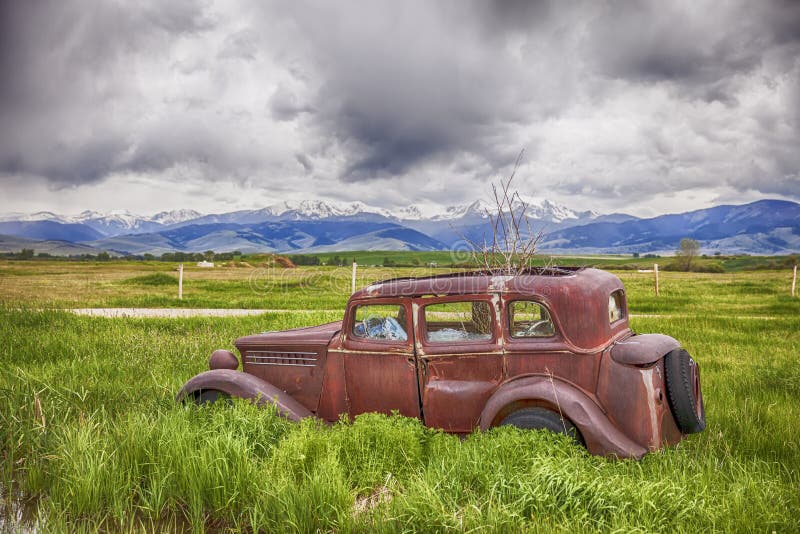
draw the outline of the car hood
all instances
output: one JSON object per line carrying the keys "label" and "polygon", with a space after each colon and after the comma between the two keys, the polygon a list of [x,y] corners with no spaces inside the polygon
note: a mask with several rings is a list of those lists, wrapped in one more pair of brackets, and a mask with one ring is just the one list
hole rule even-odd
{"label": "car hood", "polygon": [[274,345],[302,345],[309,344],[318,345],[320,344],[327,345],[330,341],[341,329],[342,321],[336,321],[321,325],[308,327],[304,327],[280,331],[270,331],[242,337],[235,341],[236,347],[240,350],[255,346]]}

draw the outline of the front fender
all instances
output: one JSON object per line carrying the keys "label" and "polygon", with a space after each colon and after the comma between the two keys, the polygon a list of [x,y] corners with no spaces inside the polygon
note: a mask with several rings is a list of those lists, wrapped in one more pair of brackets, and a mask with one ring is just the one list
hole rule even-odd
{"label": "front fender", "polygon": [[488,400],[480,417],[480,429],[485,430],[499,423],[499,417],[504,408],[512,404],[526,401],[544,403],[557,410],[577,427],[584,439],[588,451],[593,454],[608,456],[641,458],[648,450],[627,437],[611,423],[598,405],[587,395],[575,387],[565,382],[546,375],[535,375],[511,381],[500,387]]}
{"label": "front fender", "polygon": [[232,397],[236,397],[254,400],[258,404],[272,403],[277,409],[279,414],[293,421],[297,421],[313,415],[309,410],[288,394],[271,384],[255,376],[235,370],[225,369],[217,369],[201,373],[190,379],[181,389],[175,399],[179,402],[201,390],[216,390],[224,392]]}

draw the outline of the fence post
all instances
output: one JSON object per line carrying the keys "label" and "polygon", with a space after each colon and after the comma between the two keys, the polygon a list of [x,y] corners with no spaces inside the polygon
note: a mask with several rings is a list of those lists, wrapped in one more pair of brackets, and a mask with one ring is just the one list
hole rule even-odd
{"label": "fence post", "polygon": [[658,263],[654,264],[654,269],[655,289],[655,295],[659,297],[659,274]]}
{"label": "fence post", "polygon": [[357,263],[354,259],[352,266],[351,288],[351,294],[356,292],[356,281],[357,267]]}
{"label": "fence post", "polygon": [[791,288],[791,296],[794,297],[795,295],[796,286],[797,274],[797,265],[795,264],[793,268],[793,276]]}
{"label": "fence post", "polygon": [[183,276],[183,273],[184,267],[182,263],[178,267],[179,275],[178,299],[182,299]]}

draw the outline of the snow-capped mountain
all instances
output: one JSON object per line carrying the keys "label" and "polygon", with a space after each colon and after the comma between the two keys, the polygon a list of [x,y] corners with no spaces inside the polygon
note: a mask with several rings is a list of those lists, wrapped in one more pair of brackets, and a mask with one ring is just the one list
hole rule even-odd
{"label": "snow-capped mountain", "polygon": [[28,214],[17,212],[9,213],[4,215],[0,215],[0,222],[14,221],[21,222],[52,221],[62,223],[67,223],[72,222],[69,217],[58,215],[54,213],[45,211]]}
{"label": "snow-capped mountain", "polygon": [[393,211],[394,216],[402,220],[417,220],[425,218],[422,212],[418,207],[414,206],[410,206],[406,207],[400,208]]}
{"label": "snow-capped mountain", "polygon": [[447,207],[443,213],[431,217],[430,220],[434,221],[438,221],[459,219],[472,216],[472,217],[485,218],[488,216],[488,212],[495,212],[496,208],[483,200],[477,200],[469,204],[458,205]]}
{"label": "snow-capped mountain", "polygon": [[322,219],[333,217],[345,217],[367,213],[373,213],[392,218],[393,213],[388,210],[371,206],[359,201],[347,203],[342,202],[315,200],[303,200],[301,201],[284,201],[267,207],[266,210],[275,216],[286,218]]}
{"label": "snow-capped mountain", "polygon": [[[151,216],[145,216],[132,213],[126,210],[114,210],[105,212],[86,210],[76,215],[62,215],[46,211],[29,214],[15,213],[0,216],[0,222],[33,223],[47,222],[68,225],[76,229],[78,224],[89,228],[104,236],[114,236],[124,234],[136,234],[156,231],[165,227],[202,216],[199,212],[189,209],[165,211]],[[71,234],[58,231],[58,238]],[[56,228],[51,225],[42,228]]]}
{"label": "snow-capped mountain", "polygon": [[69,217],[70,222],[83,224],[107,236],[123,234],[145,233],[158,230],[163,227],[160,223],[153,221],[151,217],[141,216],[130,212],[126,210],[115,210],[108,212],[101,212],[86,210],[75,216]]}
{"label": "snow-capped mountain", "polygon": [[563,205],[545,199],[539,200],[526,201],[528,205],[527,214],[533,219],[551,222],[562,222],[570,220],[589,220],[597,218],[599,214],[591,210],[585,211],[575,211]]}
{"label": "snow-capped mountain", "polygon": [[[285,252],[368,249],[395,250],[425,250],[463,247],[465,241],[480,242],[492,231],[487,218],[496,209],[491,203],[480,201],[448,207],[432,215],[416,206],[391,209],[378,208],[361,202],[309,201],[281,202],[258,209],[206,215],[187,209],[142,216],[125,211],[102,212],[86,211],[76,215],[61,215],[50,212],[0,215],[0,234],[42,241],[50,240],[83,243],[119,253],[159,253],[171,250],[273,250]],[[765,200],[739,206],[717,206],[709,209],[642,219],[619,213],[601,215],[591,211],[577,211],[547,200],[525,199],[532,230],[545,234],[539,249],[564,252],[640,252],[673,250],[682,237],[691,237],[700,241],[704,249],[756,253],[784,253],[800,250],[800,204],[786,201]]]}
{"label": "snow-capped mountain", "polygon": [[178,209],[180,210],[163,211],[156,214],[149,219],[153,222],[156,222],[166,226],[183,222],[201,217],[203,214],[191,209]]}
{"label": "snow-capped mountain", "polygon": [[[532,220],[550,223],[560,223],[571,220],[578,221],[592,220],[598,216],[597,212],[590,211],[579,212],[546,199],[541,200],[522,198],[526,206],[526,214]],[[448,207],[443,213],[430,218],[437,221],[459,219],[473,217],[479,219],[484,219],[497,212],[497,206],[485,200],[477,200],[472,203]],[[513,202],[515,207],[521,206],[518,200]]]}
{"label": "snow-capped mountain", "polygon": [[[372,206],[360,201],[346,202],[315,200],[283,201],[256,210],[244,210],[211,215],[204,215],[192,209],[183,209],[161,212],[151,216],[140,215],[124,210],[114,210],[106,212],[87,210],[75,215],[62,215],[46,211],[29,214],[15,213],[0,216],[0,221],[16,221],[21,222],[48,221],[86,224],[107,235],[151,229],[156,225],[165,226],[208,223],[242,223],[265,222],[272,220],[315,220],[340,217],[350,217],[373,215],[397,221],[450,221],[466,218],[486,218],[488,212],[496,211],[496,207],[484,200],[477,200],[467,204],[451,206],[431,216],[427,216],[416,206],[408,206],[389,209]],[[528,215],[533,219],[550,222],[558,222],[570,219],[584,219],[596,217],[593,212],[578,212],[548,200],[539,201],[531,200],[528,204]]]}

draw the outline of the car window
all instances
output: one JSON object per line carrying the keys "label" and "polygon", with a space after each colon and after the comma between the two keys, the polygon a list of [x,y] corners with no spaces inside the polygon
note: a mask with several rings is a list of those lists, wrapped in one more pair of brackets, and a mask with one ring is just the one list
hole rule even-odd
{"label": "car window", "polygon": [[493,319],[489,303],[484,301],[461,301],[426,305],[424,309],[426,329],[426,340],[432,342],[486,341],[492,339],[492,325]]}
{"label": "car window", "polygon": [[407,320],[404,306],[391,304],[393,305],[358,305],[355,311],[355,320],[352,335],[357,338],[379,341],[407,341]]}
{"label": "car window", "polygon": [[552,337],[555,333],[554,325],[549,312],[543,305],[537,302],[520,300],[511,302],[509,309],[509,320],[511,336],[520,338],[543,337]]}
{"label": "car window", "polygon": [[609,297],[608,310],[609,308],[609,322],[613,323],[623,318],[624,316],[624,296],[622,290],[615,290]]}

